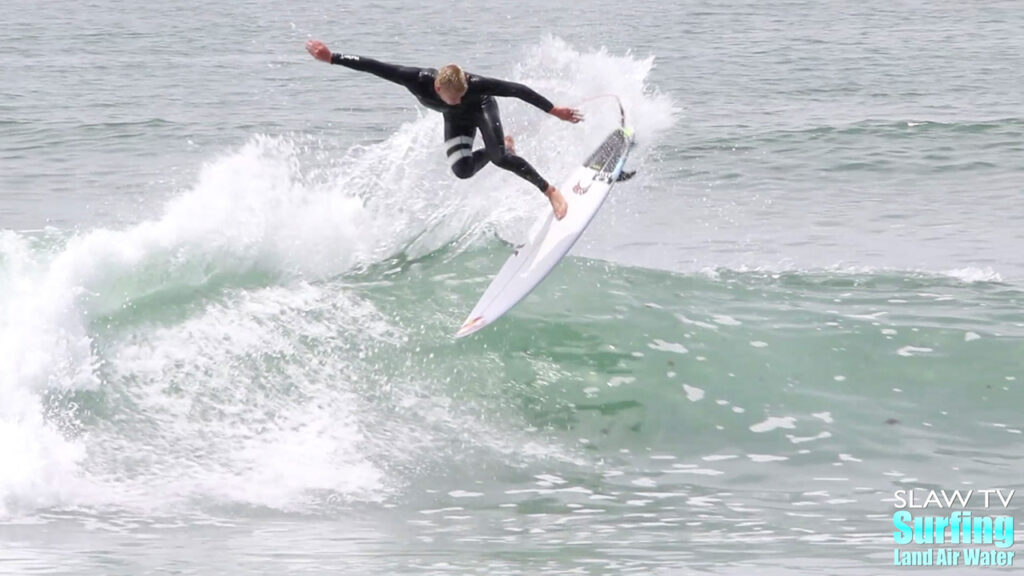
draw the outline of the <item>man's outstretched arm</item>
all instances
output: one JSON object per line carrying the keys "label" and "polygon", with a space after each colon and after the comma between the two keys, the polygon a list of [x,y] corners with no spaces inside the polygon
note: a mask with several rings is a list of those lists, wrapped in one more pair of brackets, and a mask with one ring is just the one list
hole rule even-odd
{"label": "man's outstretched arm", "polygon": [[480,88],[481,92],[495,96],[518,98],[534,106],[563,120],[575,123],[583,120],[583,116],[578,110],[565,107],[554,106],[551,101],[524,84],[475,75],[475,81]]}
{"label": "man's outstretched arm", "polygon": [[373,74],[383,79],[408,87],[414,84],[417,80],[421,69],[416,67],[402,66],[381,62],[371,58],[331,52],[325,44],[316,40],[311,40],[306,43],[306,50],[318,60]]}

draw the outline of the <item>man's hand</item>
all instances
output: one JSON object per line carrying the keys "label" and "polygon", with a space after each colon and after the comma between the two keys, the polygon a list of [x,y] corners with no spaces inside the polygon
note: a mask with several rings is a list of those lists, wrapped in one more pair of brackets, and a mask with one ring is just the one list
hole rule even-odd
{"label": "man's hand", "polygon": [[584,119],[583,115],[579,110],[566,107],[556,107],[552,108],[549,113],[562,120],[574,123],[578,123]]}
{"label": "man's hand", "polygon": [[323,42],[316,40],[309,40],[306,44],[306,49],[312,56],[318,60],[330,63],[332,54],[328,47]]}

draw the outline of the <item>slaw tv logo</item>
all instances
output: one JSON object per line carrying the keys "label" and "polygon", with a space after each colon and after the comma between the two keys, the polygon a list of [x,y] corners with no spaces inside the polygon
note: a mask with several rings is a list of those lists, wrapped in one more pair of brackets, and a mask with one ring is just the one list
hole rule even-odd
{"label": "slaw tv logo", "polygon": [[899,566],[987,566],[1012,567],[1016,553],[1010,549],[1014,544],[1014,517],[1008,513],[1016,490],[997,489],[973,490],[896,490],[894,494],[896,511],[893,515],[893,564]]}

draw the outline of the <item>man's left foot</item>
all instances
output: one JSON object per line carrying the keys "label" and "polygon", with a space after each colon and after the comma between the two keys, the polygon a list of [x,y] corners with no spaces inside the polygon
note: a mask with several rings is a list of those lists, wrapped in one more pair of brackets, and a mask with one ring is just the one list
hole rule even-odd
{"label": "man's left foot", "polygon": [[506,149],[510,154],[515,155],[516,153],[515,142],[512,136],[505,136],[504,141]]}

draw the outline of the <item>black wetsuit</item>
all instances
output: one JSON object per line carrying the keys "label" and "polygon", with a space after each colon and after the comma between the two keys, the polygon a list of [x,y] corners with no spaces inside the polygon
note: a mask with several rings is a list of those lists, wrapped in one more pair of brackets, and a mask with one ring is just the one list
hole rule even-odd
{"label": "black wetsuit", "polygon": [[[526,160],[508,152],[505,146],[503,130],[495,96],[516,97],[548,113],[554,107],[551,102],[525,85],[466,73],[468,89],[458,105],[446,104],[434,90],[437,69],[400,66],[381,62],[370,58],[336,53],[331,56],[331,63],[360,71],[364,71],[404,86],[426,107],[442,113],[444,117],[445,146],[452,171],[460,178],[469,178],[490,162],[502,168],[513,172],[537,186],[542,192],[546,192],[548,184]],[[473,139],[478,128],[485,144],[485,149],[472,151]]]}

